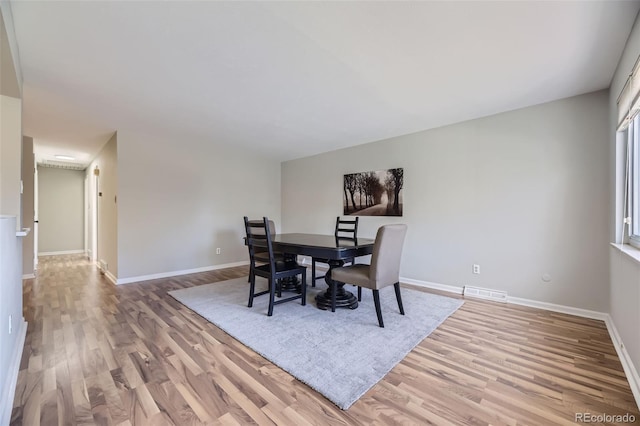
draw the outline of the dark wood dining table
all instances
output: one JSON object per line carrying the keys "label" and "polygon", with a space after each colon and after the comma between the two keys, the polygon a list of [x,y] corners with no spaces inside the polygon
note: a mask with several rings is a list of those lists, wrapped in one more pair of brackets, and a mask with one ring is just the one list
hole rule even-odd
{"label": "dark wood dining table", "polygon": [[[331,278],[331,270],[344,264],[344,260],[372,254],[375,240],[365,238],[358,238],[354,241],[337,239],[334,235],[328,235],[297,233],[276,234],[272,239],[272,243],[274,250],[291,256],[302,255],[319,258],[328,259],[329,269],[325,276],[325,280],[329,287],[326,292],[321,293],[316,296],[317,307],[324,310],[331,309],[331,286],[333,282]],[[344,283],[336,282],[336,307],[357,308],[358,304],[357,298],[351,292],[344,290]]]}

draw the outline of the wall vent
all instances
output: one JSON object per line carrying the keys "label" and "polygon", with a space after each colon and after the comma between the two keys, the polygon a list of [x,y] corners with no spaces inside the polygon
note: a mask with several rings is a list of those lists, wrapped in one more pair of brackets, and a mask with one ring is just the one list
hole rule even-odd
{"label": "wall vent", "polygon": [[463,296],[467,296],[474,297],[496,301],[503,302],[507,303],[507,293],[503,291],[482,288],[469,286],[464,286]]}

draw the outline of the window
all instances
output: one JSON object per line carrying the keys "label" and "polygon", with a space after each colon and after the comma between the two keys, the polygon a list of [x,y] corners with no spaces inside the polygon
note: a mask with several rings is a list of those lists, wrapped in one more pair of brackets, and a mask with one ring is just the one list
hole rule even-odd
{"label": "window", "polygon": [[623,142],[622,153],[624,157],[624,187],[622,192],[623,198],[621,205],[622,217],[620,223],[620,234],[615,238],[620,238],[620,243],[628,243],[640,249],[640,113],[640,58],[635,64],[631,74],[625,83],[617,102],[618,108],[618,131],[621,138],[617,139]]}
{"label": "window", "polygon": [[624,219],[623,224],[626,230],[622,243],[626,237],[629,243],[634,246],[640,248],[640,114],[636,114],[633,118],[629,120],[628,127],[623,130],[626,143],[626,159],[624,204],[623,211]]}

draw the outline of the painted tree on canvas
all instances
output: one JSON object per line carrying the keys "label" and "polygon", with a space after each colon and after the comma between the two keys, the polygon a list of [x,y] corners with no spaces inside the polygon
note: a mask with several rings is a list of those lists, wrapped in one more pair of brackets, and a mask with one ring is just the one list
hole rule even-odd
{"label": "painted tree on canvas", "polygon": [[[344,176],[344,185],[345,197],[347,197],[347,191],[349,192],[351,201],[352,202],[353,210],[357,209],[355,202],[355,195],[357,187],[357,174],[350,174]],[[348,198],[347,200],[347,210],[348,208]]]}
{"label": "painted tree on canvas", "polygon": [[394,191],[393,210],[397,215],[401,215],[399,204],[399,195],[401,190],[403,186],[403,168],[397,168],[395,169],[391,169],[387,172],[389,172],[393,178],[394,184]]}

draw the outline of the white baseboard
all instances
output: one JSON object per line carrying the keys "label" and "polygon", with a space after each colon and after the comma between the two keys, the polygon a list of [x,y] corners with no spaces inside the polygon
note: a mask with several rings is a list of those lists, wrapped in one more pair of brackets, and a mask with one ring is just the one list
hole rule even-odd
{"label": "white baseboard", "polygon": [[[508,296],[507,303],[521,305],[555,312],[568,314],[597,320],[606,321],[608,314],[601,312],[544,302],[534,300]],[[424,281],[401,277],[401,282],[404,283],[453,293],[461,295],[463,294],[464,287],[460,286],[454,286],[431,282]]]}
{"label": "white baseboard", "polygon": [[140,276],[119,279],[115,280],[118,285],[163,278],[210,271],[215,270],[239,266],[249,265],[249,261],[240,261],[242,262],[237,262],[203,267],[185,270],[174,271],[155,274]]}
{"label": "white baseboard", "polygon": [[562,313],[581,317],[605,321],[609,314],[606,313],[578,308],[533,300],[508,296],[507,299],[507,303],[508,303],[537,308],[554,312]]}
{"label": "white baseboard", "polygon": [[613,344],[619,358],[635,399],[637,405],[640,409],[640,377],[620,336],[610,315],[607,314],[607,317],[605,323],[612,340]]}
{"label": "white baseboard", "polygon": [[110,281],[115,285],[117,285],[118,284],[117,279],[110,271],[106,271],[104,274],[106,278]]}
{"label": "white baseboard", "polygon": [[84,254],[85,252],[83,249],[81,250],[70,250],[64,251],[44,252],[40,252],[39,251],[38,256],[50,256],[59,255],[80,254]]}
{"label": "white baseboard", "polygon": [[0,401],[0,424],[5,425],[9,425],[12,410],[21,358],[22,356],[27,329],[27,322],[23,319],[20,324],[20,329],[16,331],[18,334],[16,344],[13,349],[10,362],[7,376],[1,392],[2,398]]}
{"label": "white baseboard", "polygon": [[422,287],[449,292],[457,294],[462,295],[463,291],[463,286],[454,286],[437,283],[424,281],[401,277],[400,280],[403,283],[410,284]]}
{"label": "white baseboard", "polygon": [[29,274],[26,274],[22,276],[22,278],[23,280],[28,279],[33,279],[35,278],[35,274],[33,273]]}

